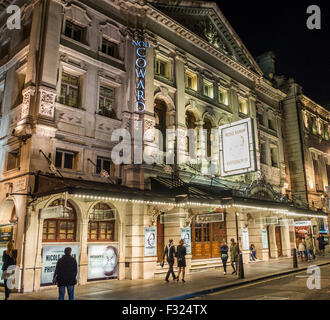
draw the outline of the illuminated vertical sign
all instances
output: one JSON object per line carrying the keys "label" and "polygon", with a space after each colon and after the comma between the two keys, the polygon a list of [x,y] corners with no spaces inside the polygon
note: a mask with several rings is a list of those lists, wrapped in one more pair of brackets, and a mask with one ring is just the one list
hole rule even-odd
{"label": "illuminated vertical sign", "polygon": [[136,52],[137,58],[136,56],[135,69],[137,81],[135,82],[137,83],[136,88],[136,111],[139,112],[144,112],[146,108],[145,101],[145,80],[147,61],[146,56],[146,52],[147,48],[151,48],[151,44],[149,42],[145,41],[134,41],[133,39],[132,44],[137,47]]}

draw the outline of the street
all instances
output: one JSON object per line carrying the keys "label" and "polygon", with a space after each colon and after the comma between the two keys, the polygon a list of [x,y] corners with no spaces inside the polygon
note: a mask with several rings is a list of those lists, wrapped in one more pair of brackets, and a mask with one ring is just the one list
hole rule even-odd
{"label": "street", "polygon": [[281,276],[276,278],[253,283],[205,295],[194,298],[190,300],[330,300],[330,266],[328,265],[321,267],[321,289],[308,290],[307,285],[307,280],[310,275],[305,271],[290,275]]}

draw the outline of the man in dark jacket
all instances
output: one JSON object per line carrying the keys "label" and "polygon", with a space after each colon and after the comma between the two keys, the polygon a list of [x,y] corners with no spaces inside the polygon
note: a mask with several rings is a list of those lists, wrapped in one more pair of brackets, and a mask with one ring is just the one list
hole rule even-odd
{"label": "man in dark jacket", "polygon": [[68,246],[64,251],[65,255],[58,260],[55,271],[54,275],[53,282],[56,283],[59,288],[59,300],[64,300],[65,292],[65,288],[67,288],[68,295],[70,300],[74,300],[74,285],[76,285],[76,279],[78,270],[77,269],[77,263],[75,258],[71,256],[72,249]]}
{"label": "man in dark jacket", "polygon": [[176,278],[173,268],[174,263],[175,251],[175,246],[173,245],[173,241],[174,240],[170,239],[168,244],[165,249],[163,257],[163,263],[164,261],[166,256],[168,264],[169,264],[169,269],[167,273],[165,281],[168,282],[169,282],[169,277],[171,273],[174,281]]}

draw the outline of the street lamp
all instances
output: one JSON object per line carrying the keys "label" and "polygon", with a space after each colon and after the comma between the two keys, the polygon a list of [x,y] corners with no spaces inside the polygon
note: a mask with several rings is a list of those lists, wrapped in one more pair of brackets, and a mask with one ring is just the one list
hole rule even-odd
{"label": "street lamp", "polygon": [[[244,273],[243,260],[242,253],[239,246],[239,236],[238,223],[238,219],[239,213],[237,212],[235,213],[236,223],[236,231],[237,241],[238,255],[239,253],[238,260],[238,278],[243,279],[244,277]],[[237,269],[237,266],[236,267]]]}

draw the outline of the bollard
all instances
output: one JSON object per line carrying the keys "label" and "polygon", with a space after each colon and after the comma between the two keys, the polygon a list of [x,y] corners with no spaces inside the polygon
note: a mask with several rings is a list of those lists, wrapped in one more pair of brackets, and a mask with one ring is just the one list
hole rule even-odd
{"label": "bollard", "polygon": [[297,249],[295,248],[294,247],[292,255],[293,257],[293,268],[298,268],[298,264],[297,253]]}
{"label": "bollard", "polygon": [[242,279],[244,278],[244,274],[243,259],[242,253],[239,253],[238,266],[238,278]]}

